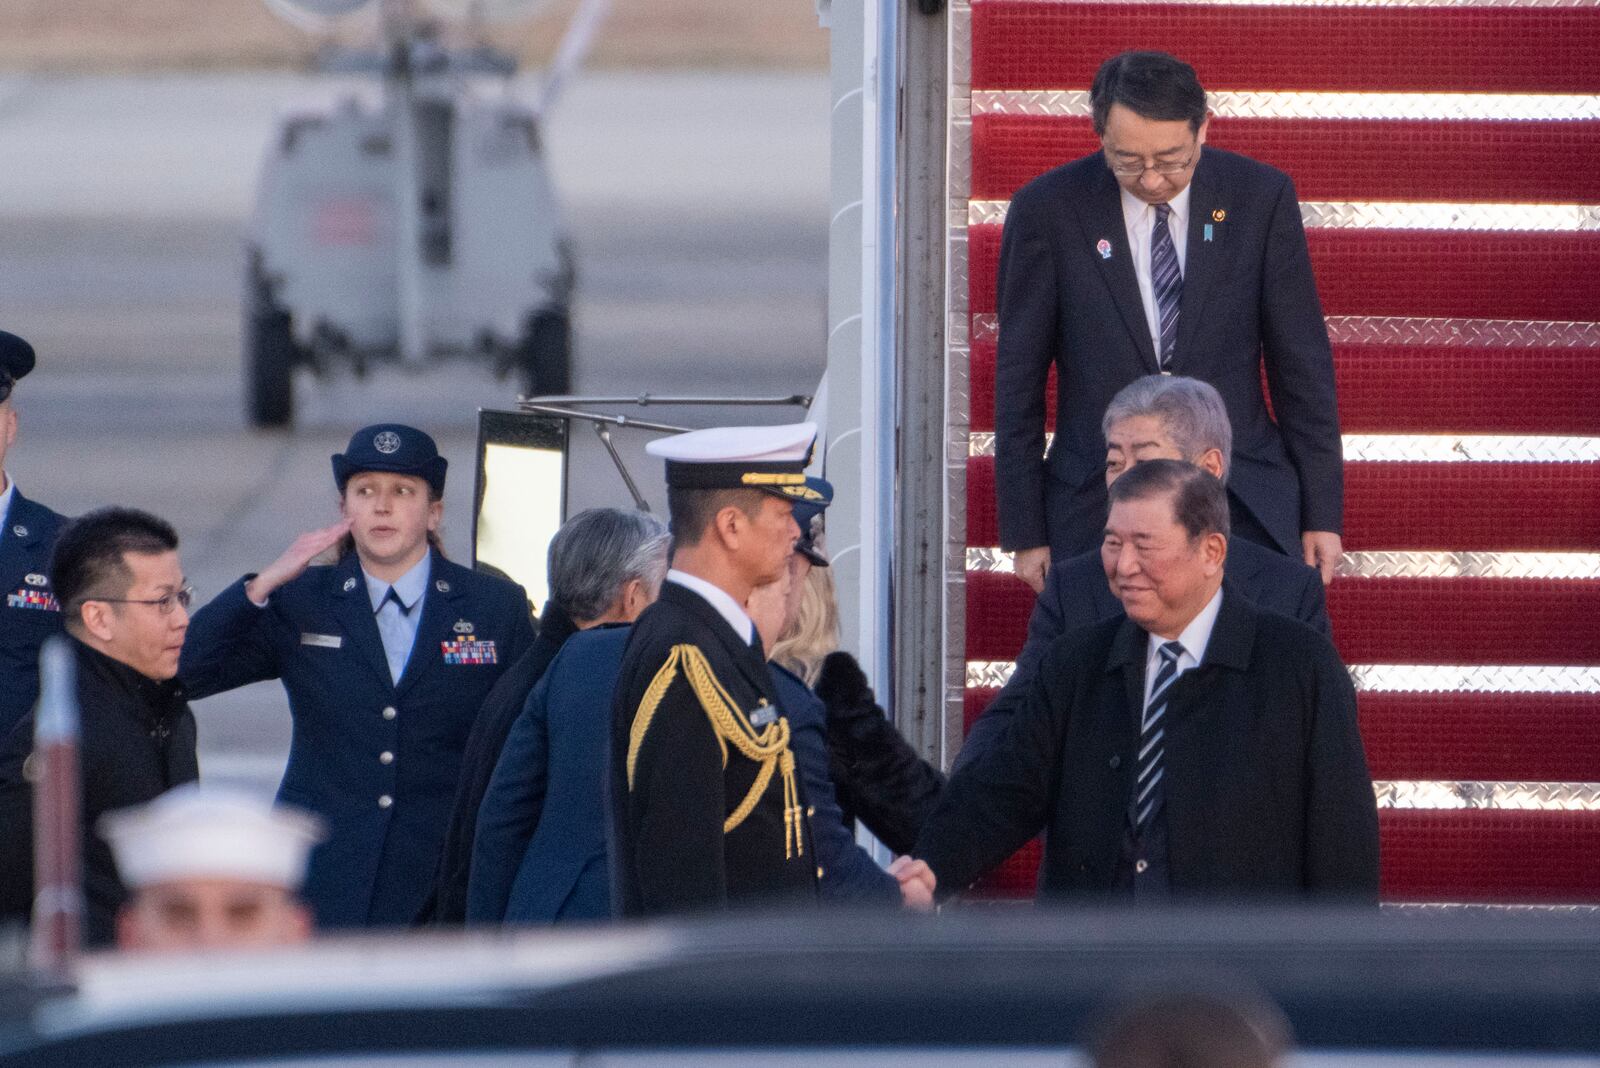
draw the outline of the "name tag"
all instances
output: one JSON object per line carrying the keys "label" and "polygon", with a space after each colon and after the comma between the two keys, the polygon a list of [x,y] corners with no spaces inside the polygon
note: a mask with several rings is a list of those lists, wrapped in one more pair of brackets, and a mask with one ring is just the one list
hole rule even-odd
{"label": "name tag", "polygon": [[342,647],[342,635],[328,635],[305,632],[301,634],[300,643],[305,646],[337,649]]}
{"label": "name tag", "polygon": [[776,721],[778,715],[776,707],[770,705],[761,705],[750,714],[751,725],[757,728],[765,727]]}
{"label": "name tag", "polygon": [[441,648],[445,665],[492,665],[498,663],[496,646],[494,640],[464,640],[450,641],[441,641]]}
{"label": "name tag", "polygon": [[29,609],[56,612],[60,611],[59,604],[53,594],[46,590],[22,588],[7,595],[7,606],[11,608]]}

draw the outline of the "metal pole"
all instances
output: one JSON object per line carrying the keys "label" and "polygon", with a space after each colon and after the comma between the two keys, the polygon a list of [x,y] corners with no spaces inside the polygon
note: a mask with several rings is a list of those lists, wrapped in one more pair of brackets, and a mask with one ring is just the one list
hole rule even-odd
{"label": "metal pole", "polygon": [[389,59],[385,77],[391,130],[396,232],[398,341],[402,364],[416,368],[427,362],[428,348],[425,326],[425,272],[422,245],[422,213],[411,45],[415,16],[413,0],[382,0],[382,14]]}
{"label": "metal pole", "polygon": [[69,969],[81,949],[83,902],[81,879],[79,723],[73,654],[67,638],[55,637],[47,640],[40,653],[40,695],[35,714],[35,745],[30,760],[34,774],[34,857],[36,893],[32,922],[31,965],[39,971],[61,975]]}

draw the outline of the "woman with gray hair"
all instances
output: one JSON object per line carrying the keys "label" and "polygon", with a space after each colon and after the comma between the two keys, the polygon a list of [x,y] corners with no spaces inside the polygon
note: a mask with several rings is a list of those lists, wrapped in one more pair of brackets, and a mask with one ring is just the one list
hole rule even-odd
{"label": "woman with gray hair", "polygon": [[571,634],[610,623],[629,622],[656,598],[666,572],[669,538],[664,523],[647,513],[609,508],[588,509],[569,519],[550,542],[547,558],[551,594],[540,616],[540,634],[531,649],[507,670],[485,700],[468,741],[449,828],[430,903],[419,917],[419,922],[453,926],[466,921],[468,877],[480,806],[507,738],[530,693]]}

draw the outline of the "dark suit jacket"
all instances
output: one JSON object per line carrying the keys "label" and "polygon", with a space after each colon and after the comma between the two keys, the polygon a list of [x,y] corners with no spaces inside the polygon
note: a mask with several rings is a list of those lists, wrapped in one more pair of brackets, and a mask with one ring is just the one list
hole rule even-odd
{"label": "dark suit jacket", "polygon": [[[1170,685],[1164,758],[1169,870],[1173,895],[1215,897],[1312,895],[1375,902],[1378,888],[1378,831],[1375,799],[1357,726],[1354,687],[1330,642],[1302,623],[1261,610],[1226,592],[1202,663]],[[1113,619],[1066,635],[1050,648],[1019,709],[995,743],[954,773],[915,850],[933,868],[942,894],[959,892],[1044,829],[1048,832],[1040,887],[1044,898],[1077,899],[1114,894],[1135,772],[1148,634],[1126,619]]]}
{"label": "dark suit jacket", "polygon": [[474,923],[540,924],[609,918],[611,911],[604,800],[612,698],[630,627],[611,625],[572,635],[529,695],[506,740],[479,810],[468,888],[467,918]]}
{"label": "dark suit jacket", "polygon": [[0,594],[5,595],[0,611],[0,738],[33,709],[38,693],[38,654],[44,639],[62,631],[62,616],[49,581],[49,557],[56,537],[66,519],[46,507],[28,499],[16,490],[0,531]]}
{"label": "dark suit jacket", "polygon": [[[90,945],[107,945],[114,939],[115,918],[127,896],[108,844],[100,835],[96,824],[104,813],[148,802],[169,789],[197,779],[196,724],[178,683],[153,680],[73,639],[80,722],[79,752],[86,936]],[[33,899],[33,788],[24,766],[33,749],[34,720],[31,712],[14,726],[0,752],[0,914],[26,923]]]}
{"label": "dark suit jacket", "polygon": [[[1006,718],[1021,706],[1033,673],[1056,639],[1070,631],[1124,615],[1122,605],[1110,589],[1098,551],[1092,551],[1052,565],[1030,619],[1027,639],[1008,684],[972,726],[957,760],[957,766],[966,763],[1003,731]],[[1325,636],[1332,635],[1320,573],[1302,562],[1238,537],[1229,541],[1225,580],[1227,591],[1241,595],[1260,608],[1302,621]]]}
{"label": "dark suit jacket", "polygon": [[[611,737],[611,786],[614,905],[621,915],[633,916],[750,905],[817,902],[818,882],[815,843],[803,813],[807,801],[797,772],[792,774],[798,797],[787,798],[781,764],[793,762],[787,748],[756,761],[741,750],[758,737],[774,748],[781,733],[773,684],[761,649],[747,645],[722,616],[698,594],[670,580],[634,626],[616,688]],[[731,704],[730,723],[718,723],[721,704]]]}
{"label": "dark suit jacket", "polygon": [[[288,694],[293,730],[289,760],[278,794],[279,801],[315,812],[327,823],[328,839],[314,850],[303,892],[321,927],[406,925],[416,917],[437,868],[467,737],[486,695],[501,675],[532,643],[533,631],[525,592],[514,584],[455,565],[435,552],[413,651],[398,685],[392,680],[357,555],[350,552],[338,565],[312,568],[274,592],[264,609],[247,599],[241,579],[193,616],[182,653],[181,675],[195,699],[265,679],[280,678]],[[456,663],[463,638],[478,644]]]}
{"label": "dark suit jacket", "polygon": [[805,685],[804,681],[777,663],[769,663],[777,692],[778,702],[791,727],[791,744],[809,802],[807,811],[816,839],[821,899],[828,904],[900,906],[901,898],[898,882],[876,863],[856,841],[852,827],[846,825],[830,775],[827,714],[822,700]]}
{"label": "dark suit jacket", "polygon": [[488,694],[469,735],[464,752],[460,776],[433,890],[418,919],[420,923],[459,924],[466,920],[469,873],[480,808],[510,731],[528,703],[529,695],[568,638],[576,632],[575,626],[554,601],[546,603],[534,644],[504,673]]}
{"label": "dark suit jacket", "polygon": [[[998,274],[999,337],[996,376],[997,480],[1001,545],[1011,550],[1050,544],[1058,560],[1097,546],[1106,509],[1101,419],[1114,393],[1140,376],[1158,371],[1125,230],[1117,182],[1098,153],[1047,172],[1017,192],[1008,209]],[[1235,436],[1229,489],[1285,552],[1299,557],[1302,530],[1342,531],[1343,471],[1331,351],[1292,182],[1282,172],[1232,153],[1206,147],[1193,177],[1184,280],[1172,372],[1205,380],[1221,392]],[[1053,362],[1058,372],[1056,437],[1043,462],[1046,375]],[[1264,357],[1277,423],[1268,416],[1259,370]],[[1101,239],[1111,246],[1109,259],[1095,251]]]}

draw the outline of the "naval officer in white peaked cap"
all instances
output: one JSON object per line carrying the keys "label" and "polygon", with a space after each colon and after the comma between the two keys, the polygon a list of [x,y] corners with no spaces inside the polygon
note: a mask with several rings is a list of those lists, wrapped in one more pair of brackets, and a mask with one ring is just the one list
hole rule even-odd
{"label": "naval officer in white peaked cap", "polygon": [[143,805],[109,813],[101,819],[101,830],[111,845],[121,877],[133,894],[118,918],[118,944],[122,949],[156,951],[238,949],[291,945],[306,941],[311,931],[311,913],[296,895],[305,878],[310,849],[324,837],[320,820],[300,810],[275,806],[239,791],[187,783]]}
{"label": "naval officer in white peaked cap", "polygon": [[793,516],[794,503],[819,496],[803,473],[815,440],[816,425],[803,423],[785,426],[720,428],[692,432],[650,443],[646,450],[664,460],[673,543],[672,563],[659,599],[640,616],[629,639],[614,698],[612,728],[613,903],[621,914],[633,916],[776,904],[815,906],[819,872],[805,797],[759,634],[743,606],[755,588],[784,577],[800,531]]}

